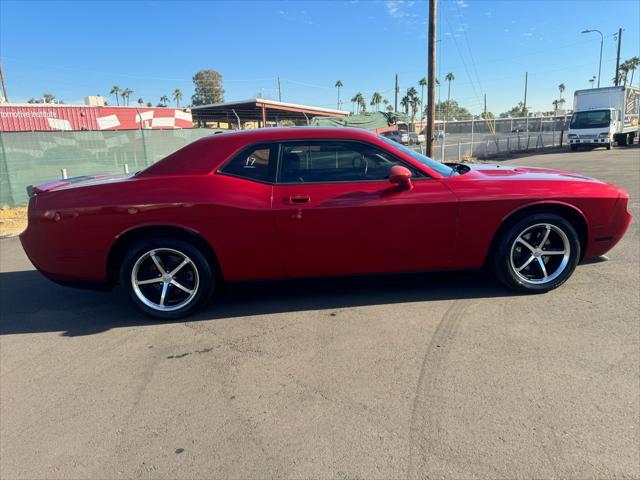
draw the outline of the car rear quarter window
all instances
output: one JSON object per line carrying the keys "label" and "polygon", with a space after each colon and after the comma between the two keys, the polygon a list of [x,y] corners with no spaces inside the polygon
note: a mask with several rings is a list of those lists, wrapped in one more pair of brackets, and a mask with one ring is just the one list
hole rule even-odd
{"label": "car rear quarter window", "polygon": [[237,154],[218,171],[221,173],[256,181],[269,183],[273,182],[275,175],[275,157],[277,150],[276,146],[272,145],[259,145],[249,147]]}

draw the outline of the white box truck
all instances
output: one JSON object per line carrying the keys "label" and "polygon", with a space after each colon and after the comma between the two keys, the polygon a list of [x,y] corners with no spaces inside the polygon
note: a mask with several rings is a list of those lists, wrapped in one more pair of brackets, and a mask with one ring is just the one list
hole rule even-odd
{"label": "white box truck", "polygon": [[571,120],[568,133],[568,140],[572,151],[576,151],[581,145],[593,147],[604,146],[610,150],[614,141],[620,146],[633,143],[634,138],[639,136],[640,89],[627,85],[592,89],[576,90],[574,96],[574,110]]}

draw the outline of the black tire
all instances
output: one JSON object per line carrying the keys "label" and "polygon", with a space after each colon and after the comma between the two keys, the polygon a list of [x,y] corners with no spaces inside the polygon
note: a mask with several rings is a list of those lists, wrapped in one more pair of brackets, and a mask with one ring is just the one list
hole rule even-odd
{"label": "black tire", "polygon": [[574,144],[571,144],[570,147],[571,151],[575,152],[576,151],[578,150],[578,145]]}
{"label": "black tire", "polygon": [[[163,235],[150,237],[139,241],[130,246],[121,264],[119,281],[128,299],[136,309],[149,316],[164,320],[173,320],[189,316],[208,302],[216,285],[216,266],[211,264],[200,250],[187,241]],[[139,281],[156,280],[152,283],[138,284],[134,287],[134,277]],[[175,271],[180,264],[184,265],[172,276],[162,276],[162,272],[168,275],[171,271]],[[164,298],[162,294],[162,290],[166,288]]]}
{"label": "black tire", "polygon": [[625,134],[621,134],[619,135],[618,136],[618,146],[626,146],[627,144],[627,135]]}
{"label": "black tire", "polygon": [[[506,286],[517,291],[527,293],[543,293],[556,288],[564,283],[572,274],[581,257],[581,247],[578,235],[571,223],[561,216],[550,213],[537,213],[515,222],[506,228],[499,239],[493,257],[493,267],[496,277]],[[540,255],[540,243],[545,237],[547,231],[546,242],[542,247],[543,251]],[[544,251],[554,252],[554,255],[544,255]],[[529,247],[533,247],[538,253],[533,252]],[[562,250],[567,254],[556,254]],[[544,265],[544,271],[540,263],[541,261]]]}

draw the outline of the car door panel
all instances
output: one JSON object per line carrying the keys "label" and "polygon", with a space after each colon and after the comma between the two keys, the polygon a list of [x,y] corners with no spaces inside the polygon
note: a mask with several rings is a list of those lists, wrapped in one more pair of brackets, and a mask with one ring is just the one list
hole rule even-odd
{"label": "car door panel", "polygon": [[457,208],[457,202],[451,191],[439,181],[427,178],[414,181],[412,190],[402,190],[386,181],[319,184],[275,185],[274,190],[274,219],[287,274],[293,277],[448,269],[454,248]]}

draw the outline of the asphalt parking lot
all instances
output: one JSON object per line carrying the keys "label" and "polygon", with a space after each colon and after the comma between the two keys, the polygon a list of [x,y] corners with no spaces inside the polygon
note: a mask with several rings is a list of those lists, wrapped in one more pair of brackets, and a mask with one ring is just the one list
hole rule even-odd
{"label": "asphalt parking lot", "polygon": [[[481,274],[471,273],[247,285],[229,288],[214,305],[190,322],[151,323],[131,310],[121,295],[75,290],[51,284],[32,269],[16,238],[0,240],[0,478],[15,478],[363,478],[640,478],[640,239],[637,219],[624,239],[609,255],[610,260],[581,265],[567,284],[549,294],[533,296],[512,295]],[[640,147],[523,157],[507,163],[567,169],[610,181],[629,190],[634,219],[640,216]]]}

